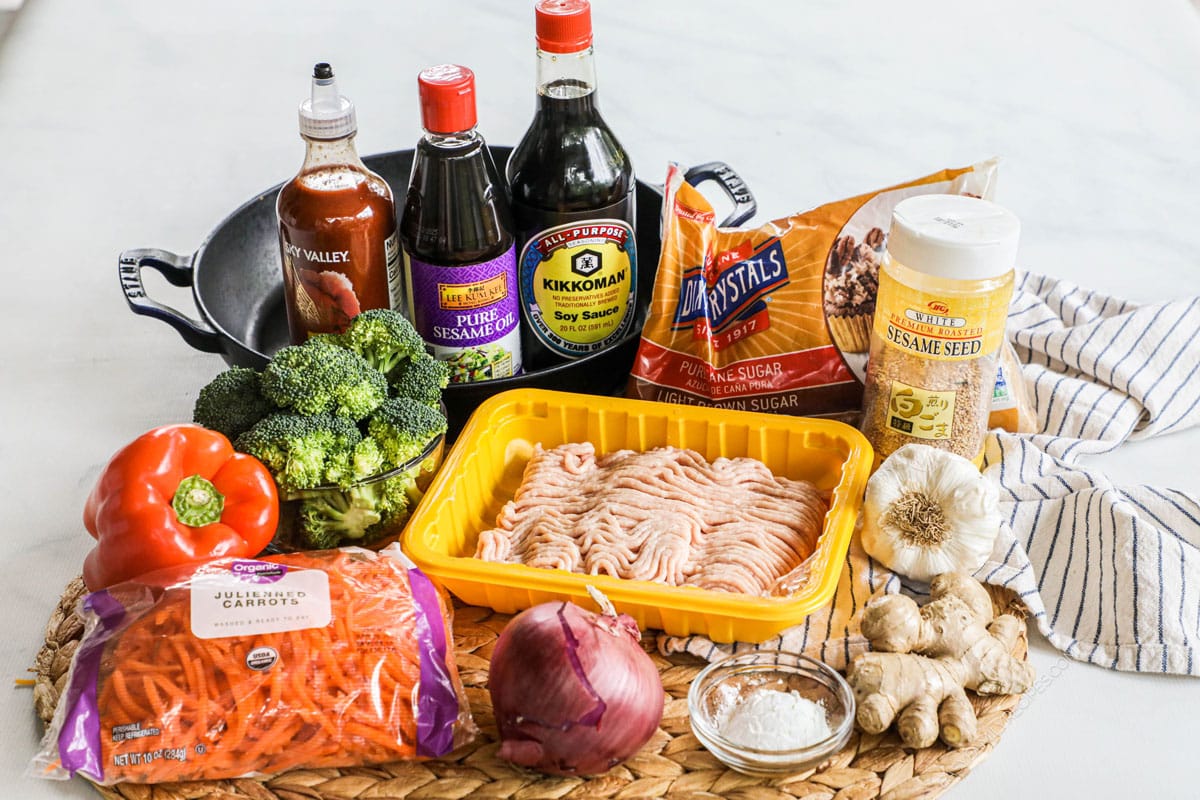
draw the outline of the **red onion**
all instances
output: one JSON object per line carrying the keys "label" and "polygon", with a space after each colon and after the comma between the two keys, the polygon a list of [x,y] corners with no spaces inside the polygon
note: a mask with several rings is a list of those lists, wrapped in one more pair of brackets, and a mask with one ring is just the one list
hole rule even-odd
{"label": "red onion", "polygon": [[626,615],[617,616],[607,599],[595,592],[605,614],[597,614],[566,602],[545,603],[526,610],[513,619],[498,638],[490,663],[489,689],[501,742],[499,756],[517,764],[560,775],[592,775],[602,773],[636,753],[656,732],[663,713],[664,694],[657,667],[639,644],[640,636],[635,620]]}

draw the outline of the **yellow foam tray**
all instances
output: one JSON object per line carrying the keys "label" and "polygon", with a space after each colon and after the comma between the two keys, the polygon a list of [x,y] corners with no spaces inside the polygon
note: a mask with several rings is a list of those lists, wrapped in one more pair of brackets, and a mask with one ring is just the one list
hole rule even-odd
{"label": "yellow foam tray", "polygon": [[[585,587],[590,584],[606,594],[618,609],[632,616],[642,628],[656,628],[673,635],[703,634],[717,641],[764,641],[830,602],[836,589],[874,455],[869,444],[856,429],[835,421],[519,388],[495,395],[476,408],[403,533],[402,547],[420,568],[466,603],[510,614],[543,602],[566,599],[593,608]],[[764,462],[775,475],[808,480],[832,496],[807,583],[791,596],[769,598],[508,564],[488,563],[473,557],[479,532],[492,528],[500,508],[515,495],[535,442],[547,448],[587,440],[600,454],[622,449],[644,450],[666,445],[698,451],[707,458],[748,456]]]}

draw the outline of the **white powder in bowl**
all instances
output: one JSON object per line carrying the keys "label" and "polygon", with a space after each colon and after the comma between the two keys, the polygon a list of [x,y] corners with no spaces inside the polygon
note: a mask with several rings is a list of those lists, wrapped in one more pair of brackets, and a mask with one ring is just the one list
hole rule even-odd
{"label": "white powder in bowl", "polygon": [[829,737],[831,733],[823,704],[809,700],[794,690],[788,692],[771,689],[756,689],[743,697],[717,720],[721,735],[738,746],[762,750],[786,751],[807,747]]}

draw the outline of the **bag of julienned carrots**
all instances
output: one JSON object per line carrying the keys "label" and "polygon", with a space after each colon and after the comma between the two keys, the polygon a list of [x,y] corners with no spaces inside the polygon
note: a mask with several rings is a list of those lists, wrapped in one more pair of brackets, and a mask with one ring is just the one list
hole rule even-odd
{"label": "bag of julienned carrots", "polygon": [[87,595],[80,604],[85,630],[53,720],[31,773],[63,779],[78,772],[98,784],[201,780],[272,774],[296,768],[343,767],[444,755],[473,737],[475,730],[454,661],[448,604],[432,584],[394,545],[378,553],[357,548],[273,556],[258,560],[224,558],[154,573]]}

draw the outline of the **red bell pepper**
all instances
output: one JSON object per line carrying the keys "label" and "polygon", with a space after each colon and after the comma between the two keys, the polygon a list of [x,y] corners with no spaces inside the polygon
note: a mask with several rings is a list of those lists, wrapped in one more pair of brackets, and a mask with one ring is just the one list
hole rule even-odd
{"label": "red bell pepper", "polygon": [[256,458],[235,451],[226,436],[194,424],[161,426],[142,435],[114,455],[100,476],[84,507],[84,525],[98,543],[85,559],[83,580],[94,591],[156,569],[217,556],[252,557],[260,553],[274,537],[279,513],[277,489],[269,470]]}

